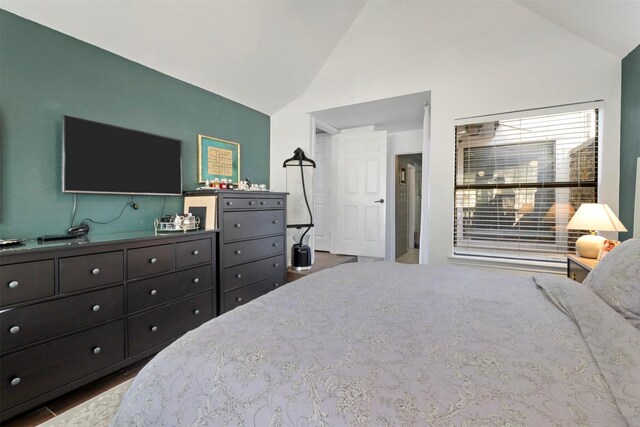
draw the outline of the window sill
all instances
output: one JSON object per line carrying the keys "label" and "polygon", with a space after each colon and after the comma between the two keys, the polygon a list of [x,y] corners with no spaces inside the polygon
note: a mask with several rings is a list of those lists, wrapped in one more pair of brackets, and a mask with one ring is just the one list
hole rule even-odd
{"label": "window sill", "polygon": [[515,259],[496,257],[490,257],[478,255],[463,255],[452,254],[448,258],[452,264],[496,269],[500,269],[533,273],[546,273],[562,275],[566,275],[566,262],[528,260],[524,259]]}

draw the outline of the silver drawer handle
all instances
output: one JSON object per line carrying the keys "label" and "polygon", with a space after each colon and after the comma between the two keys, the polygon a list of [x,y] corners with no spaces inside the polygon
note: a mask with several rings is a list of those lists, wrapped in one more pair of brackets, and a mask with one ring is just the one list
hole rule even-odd
{"label": "silver drawer handle", "polygon": [[150,261],[150,263],[155,264],[157,261],[157,259],[155,258],[151,258]]}
{"label": "silver drawer handle", "polygon": [[95,347],[93,350],[93,354],[99,354],[101,352],[101,348],[99,347]]}
{"label": "silver drawer handle", "polygon": [[200,313],[200,310],[196,309],[195,311],[194,309],[194,314],[197,315],[201,314]]}
{"label": "silver drawer handle", "polygon": [[278,245],[278,243],[273,243],[272,245],[273,247],[277,247]]}
{"label": "silver drawer handle", "polygon": [[251,205],[255,205],[255,202],[254,201],[250,201],[249,204],[249,205],[253,206]]}
{"label": "silver drawer handle", "polygon": [[18,386],[16,385],[20,384],[21,380],[19,377],[15,377],[10,381],[11,386]]}
{"label": "silver drawer handle", "polygon": [[241,254],[241,250],[237,250],[236,249],[235,254]]}
{"label": "silver drawer handle", "polygon": [[263,201],[262,202],[261,200],[260,205],[264,205],[267,203]]}
{"label": "silver drawer handle", "polygon": [[18,287],[19,286],[19,282],[17,281],[12,281],[8,284],[9,288],[14,289]]}
{"label": "silver drawer handle", "polygon": [[100,310],[100,305],[96,305],[98,304],[94,305],[92,308],[92,311],[96,312]]}
{"label": "silver drawer handle", "polygon": [[240,273],[236,274],[236,276],[234,277],[238,278],[242,278],[242,274],[238,274]]}
{"label": "silver drawer handle", "polygon": [[229,206],[233,205],[233,202],[232,201],[228,201],[226,204]]}
{"label": "silver drawer handle", "polygon": [[9,329],[9,330],[11,334],[15,334],[19,332],[20,331],[20,327],[18,326],[14,326]]}
{"label": "silver drawer handle", "polygon": [[157,326],[153,326],[150,328],[151,332],[156,332],[158,330]]}
{"label": "silver drawer handle", "polygon": [[156,295],[157,294],[157,290],[153,289],[150,291],[151,296],[152,295]]}
{"label": "silver drawer handle", "polygon": [[199,251],[197,250],[195,250],[191,253],[194,255],[198,255],[199,253]]}
{"label": "silver drawer handle", "polygon": [[278,205],[282,205],[282,201],[278,201],[277,203]]}
{"label": "silver drawer handle", "polygon": [[241,226],[241,224],[240,223],[236,223],[235,226],[236,228],[240,228]]}
{"label": "silver drawer handle", "polygon": [[100,269],[99,268],[95,268],[92,270],[92,274],[94,275],[98,275],[100,273]]}
{"label": "silver drawer handle", "polygon": [[278,220],[273,220],[273,224],[278,224]]}
{"label": "silver drawer handle", "polygon": [[279,287],[279,283],[274,283],[273,287],[275,288]]}
{"label": "silver drawer handle", "polygon": [[199,278],[197,277],[193,279],[193,283],[197,283],[195,284],[199,283]]}
{"label": "silver drawer handle", "polygon": [[279,264],[278,263],[274,263],[273,266],[274,267],[279,267]]}
{"label": "silver drawer handle", "polygon": [[237,297],[236,300],[237,302],[241,302],[242,300],[242,298],[241,297]]}

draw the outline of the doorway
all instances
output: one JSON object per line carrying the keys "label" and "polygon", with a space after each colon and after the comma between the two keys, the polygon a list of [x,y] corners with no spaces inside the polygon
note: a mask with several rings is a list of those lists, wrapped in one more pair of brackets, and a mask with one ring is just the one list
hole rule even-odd
{"label": "doorway", "polygon": [[419,263],[422,192],[422,153],[399,154],[395,158],[395,169],[396,173],[395,186],[395,254],[397,262],[412,264]]}

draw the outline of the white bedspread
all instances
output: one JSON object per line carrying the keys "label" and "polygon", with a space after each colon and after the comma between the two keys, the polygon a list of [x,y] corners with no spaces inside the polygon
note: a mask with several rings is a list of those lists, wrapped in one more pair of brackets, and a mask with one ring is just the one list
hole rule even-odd
{"label": "white bedspread", "polygon": [[[111,424],[115,426],[163,426],[214,425],[245,426],[382,426],[423,425],[446,426],[523,425],[640,426],[640,333],[586,288],[570,280],[554,276],[528,277],[451,267],[442,268],[381,262],[342,265],[298,280],[215,319],[190,332],[160,353],[139,373]],[[573,306],[571,293],[579,292],[578,304]]]}

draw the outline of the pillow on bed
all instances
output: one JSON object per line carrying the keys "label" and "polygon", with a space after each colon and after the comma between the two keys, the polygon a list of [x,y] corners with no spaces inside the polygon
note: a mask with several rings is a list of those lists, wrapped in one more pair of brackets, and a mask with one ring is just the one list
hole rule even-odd
{"label": "pillow on bed", "polygon": [[635,238],[623,242],[602,259],[584,280],[583,284],[589,287],[602,299],[615,310],[629,320],[636,328],[640,329],[640,238]]}

